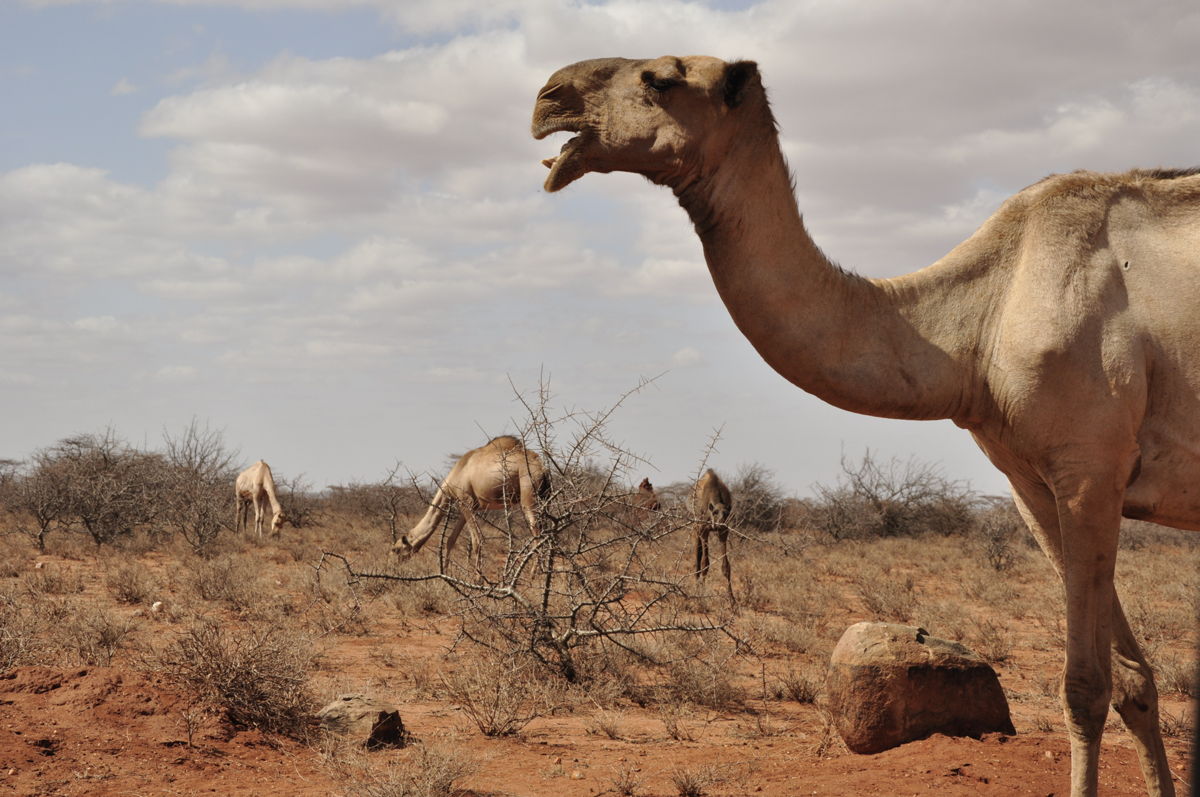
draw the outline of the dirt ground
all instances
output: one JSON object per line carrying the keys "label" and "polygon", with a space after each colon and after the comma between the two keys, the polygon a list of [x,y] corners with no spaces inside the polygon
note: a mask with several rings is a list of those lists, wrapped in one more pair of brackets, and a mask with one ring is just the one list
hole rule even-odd
{"label": "dirt ground", "polygon": [[[1037,554],[1021,554],[1022,569],[992,576],[984,566],[963,563],[962,540],[898,541],[808,548],[788,558],[746,543],[735,561],[735,585],[745,600],[734,622],[759,647],[757,656],[730,660],[729,672],[740,697],[723,706],[687,705],[673,715],[615,694],[545,713],[511,736],[486,738],[437,685],[437,673],[464,659],[452,613],[427,596],[421,610],[397,586],[351,608],[345,593],[331,588],[319,603],[310,601],[312,562],[339,532],[286,531],[291,541],[239,544],[226,559],[256,590],[240,599],[201,599],[187,580],[197,563],[172,550],[101,552],[67,540],[44,554],[10,538],[0,557],[6,563],[0,584],[8,598],[49,607],[34,656],[0,676],[0,793],[27,795],[419,795],[386,785],[389,772],[419,767],[420,756],[432,750],[471,771],[455,782],[465,795],[552,797],[633,794],[654,797],[681,795],[684,780],[706,795],[1066,795],[1070,757],[1053,685],[1061,663],[1061,626],[1045,590],[1054,583]],[[875,755],[850,754],[834,736],[816,703],[792,699],[777,685],[794,673],[819,673],[842,628],[875,614],[864,607],[861,572],[907,573],[914,622],[938,621],[978,647],[991,644],[1018,734],[971,739],[936,736]],[[232,726],[211,715],[195,716],[189,696],[148,662],[200,612],[229,624],[272,621],[261,607],[268,604],[312,630],[319,653],[310,684],[319,703],[350,691],[395,701],[415,742],[404,749],[365,752],[321,739],[305,743]],[[1195,638],[1196,549],[1159,542],[1121,555],[1131,589],[1178,579],[1184,561],[1183,585],[1149,596],[1129,611],[1157,639],[1156,660],[1184,669]],[[1107,796],[1145,793],[1132,746],[1116,720],[1110,720],[1101,758],[1101,791]],[[1161,686],[1170,764],[1185,791],[1191,711],[1185,678],[1175,677]],[[98,608],[127,631],[119,641],[97,651],[66,631],[78,613]],[[149,586],[142,596],[124,595],[120,567],[136,561]],[[791,636],[797,624],[811,626],[804,640]],[[806,595],[804,612],[788,603]]]}

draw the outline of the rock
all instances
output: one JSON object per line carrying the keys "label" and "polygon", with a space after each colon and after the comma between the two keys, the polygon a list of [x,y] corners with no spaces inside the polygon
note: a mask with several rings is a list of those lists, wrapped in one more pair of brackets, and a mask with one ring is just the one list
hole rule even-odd
{"label": "rock", "polygon": [[828,705],[840,734],[851,751],[872,754],[936,733],[977,738],[987,732],[1015,733],[1005,697],[994,670],[980,657],[961,644],[932,637],[923,629],[895,624],[863,622],[853,625],[843,634],[832,655],[826,685]]}
{"label": "rock", "polygon": [[320,710],[317,715],[322,727],[331,732],[356,739],[370,749],[385,747],[402,747],[407,744],[408,736],[396,707],[360,694],[344,694]]}

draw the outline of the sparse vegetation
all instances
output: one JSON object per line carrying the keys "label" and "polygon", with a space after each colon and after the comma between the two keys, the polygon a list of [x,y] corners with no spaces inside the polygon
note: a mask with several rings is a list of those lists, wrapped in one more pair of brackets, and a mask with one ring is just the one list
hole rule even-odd
{"label": "sparse vegetation", "polygon": [[315,701],[309,686],[314,654],[311,642],[301,634],[276,625],[246,626],[232,629],[208,620],[197,620],[159,651],[152,665],[194,698],[196,703],[217,712],[234,727],[254,728],[300,739],[308,738],[312,729]]}
{"label": "sparse vegetation", "polygon": [[[0,674],[24,667],[149,669],[163,688],[179,694],[168,713],[182,754],[203,757],[242,729],[312,740],[313,695],[371,688],[422,706],[413,748],[387,755],[340,752],[339,787],[347,795],[449,795],[468,793],[472,772],[493,766],[461,750],[461,740],[506,751],[514,734],[536,739],[552,728],[572,747],[723,750],[730,737],[798,746],[816,759],[846,753],[819,702],[829,655],[845,627],[864,618],[908,622],[966,644],[989,661],[1023,675],[1005,679],[1015,722],[1035,732],[1059,734],[1063,592],[1051,567],[1030,545],[1008,502],[970,498],[968,521],[952,530],[935,523],[888,533],[792,528],[800,502],[782,500],[782,527],[742,522],[733,552],[738,611],[696,591],[690,573],[691,541],[676,487],[661,488],[658,514],[632,513],[619,500],[635,481],[636,459],[565,417],[571,436],[542,426],[547,449],[579,447],[580,457],[548,456],[558,474],[540,535],[531,538],[522,519],[490,514],[482,572],[456,554],[441,570],[434,555],[399,564],[386,558],[394,531],[404,531],[425,508],[419,489],[392,473],[389,484],[303,492],[321,523],[262,543],[231,536],[231,486],[212,475],[210,532],[172,520],[179,506],[202,510],[201,494],[177,504],[159,496],[156,509],[129,513],[146,519],[97,538],[73,512],[44,512],[44,527],[19,490],[72,465],[55,445],[43,457],[0,466]],[[1161,718],[1172,750],[1181,749],[1192,729],[1182,701],[1194,698],[1195,595],[1200,593],[1196,537],[1137,525],[1125,533],[1117,580],[1128,618],[1151,658],[1166,708]],[[619,764],[538,763],[530,771],[618,794],[731,792],[702,767],[649,767],[632,758]],[[174,492],[169,474],[193,461],[224,461],[185,453],[225,450],[217,437],[194,425],[179,436],[177,453],[134,452],[111,433],[78,444],[79,450],[108,449],[148,467],[126,472]],[[369,578],[340,562],[367,562],[393,578]],[[760,467],[753,476],[774,501],[782,494]],[[951,500],[928,499],[931,506],[956,506],[965,493],[953,484]],[[805,518],[821,507],[820,498],[804,501]]]}

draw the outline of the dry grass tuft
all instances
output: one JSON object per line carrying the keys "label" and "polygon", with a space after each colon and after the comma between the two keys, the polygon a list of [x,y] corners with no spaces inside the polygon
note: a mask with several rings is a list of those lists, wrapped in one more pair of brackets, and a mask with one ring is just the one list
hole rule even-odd
{"label": "dry grass tuft", "polygon": [[311,731],[316,704],[308,683],[315,656],[310,641],[297,632],[275,625],[241,628],[228,628],[206,620],[199,620],[186,629],[150,663],[194,697],[196,704],[211,708],[236,727],[254,728],[299,739],[307,739]]}

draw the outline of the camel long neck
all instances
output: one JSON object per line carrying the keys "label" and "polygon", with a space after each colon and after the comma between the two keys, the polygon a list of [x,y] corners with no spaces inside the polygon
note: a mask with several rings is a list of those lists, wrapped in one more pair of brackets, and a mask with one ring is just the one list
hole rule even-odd
{"label": "camel long neck", "polygon": [[770,131],[735,142],[719,168],[688,185],[674,187],[677,197],[695,224],[714,283],[733,320],[769,365],[791,382],[830,403],[850,411],[877,416],[917,419],[949,418],[958,415],[969,375],[963,365],[961,335],[939,313],[947,298],[939,287],[919,275],[888,281],[867,280],[842,271],[824,256],[805,229],[772,125]]}
{"label": "camel long neck", "polygon": [[276,489],[272,474],[268,470],[264,475],[263,486],[271,506],[274,515],[278,515],[282,513],[282,506],[277,496]]}

